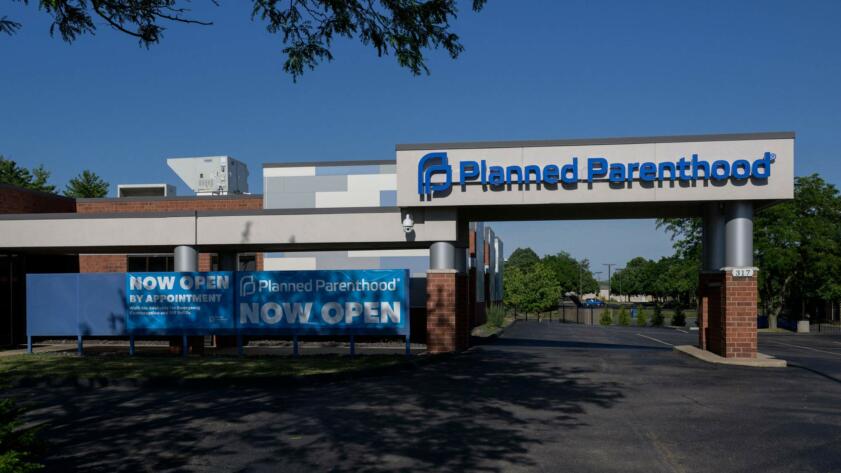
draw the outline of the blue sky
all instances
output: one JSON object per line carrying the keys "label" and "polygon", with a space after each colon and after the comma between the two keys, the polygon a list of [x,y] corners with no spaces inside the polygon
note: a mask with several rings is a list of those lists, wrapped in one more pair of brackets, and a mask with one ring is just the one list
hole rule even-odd
{"label": "blue sky", "polygon": [[[147,49],[100,24],[96,36],[83,37],[71,46],[48,35],[49,19],[34,6],[7,1],[0,13],[25,24],[16,36],[0,38],[0,152],[26,166],[44,163],[60,186],[84,168],[93,169],[112,183],[178,182],[165,165],[166,157],[228,154],[249,164],[252,192],[261,192],[260,165],[265,162],[394,158],[394,144],[409,142],[568,138],[795,130],[797,174],[820,173],[836,185],[841,179],[836,141],[841,133],[841,37],[838,33],[841,1],[532,1],[489,0],[485,10],[475,15],[466,1],[454,26],[467,50],[454,62],[441,50],[428,55],[432,75],[415,77],[397,66],[392,57],[378,58],[373,50],[343,39],[334,44],[335,60],[307,74],[296,84],[282,72],[281,38],[266,33],[261,22],[251,22],[248,1],[225,0],[219,9],[195,1],[195,15],[216,21],[213,27],[173,25],[160,44]],[[508,250],[528,245],[541,254],[564,250],[594,263],[622,263],[635,256],[657,257],[672,253],[668,237],[650,221],[494,223]]]}

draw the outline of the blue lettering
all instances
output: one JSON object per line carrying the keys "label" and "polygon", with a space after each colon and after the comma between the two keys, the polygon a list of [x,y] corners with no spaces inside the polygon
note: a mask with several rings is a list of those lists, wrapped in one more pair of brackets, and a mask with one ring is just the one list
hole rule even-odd
{"label": "blue lettering", "polygon": [[562,167],[561,171],[561,177],[564,184],[572,184],[578,182],[578,161],[577,157],[574,157],[571,164],[567,164]]}
{"label": "blue lettering", "polygon": [[731,171],[731,176],[736,179],[746,179],[750,177],[751,173],[751,164],[746,160],[737,160],[732,164]]}
{"label": "blue lettering", "polygon": [[587,180],[592,183],[595,178],[603,177],[607,175],[608,163],[606,159],[601,157],[593,157],[588,159],[588,173]]}
{"label": "blue lettering", "polygon": [[491,186],[502,186],[505,184],[505,180],[504,169],[500,166],[490,166],[489,170],[489,174],[488,181]]}
{"label": "blue lettering", "polygon": [[[524,167],[524,181],[528,183],[537,183],[541,182],[541,171],[539,166],[535,165],[529,165]],[[534,175],[534,179],[530,179],[530,175]]]}
{"label": "blue lettering", "polygon": [[667,170],[670,172],[669,181],[674,181],[676,177],[676,172],[675,163],[671,162],[662,162],[658,164],[658,180],[661,181],[666,180],[665,174]]}
{"label": "blue lettering", "polygon": [[[774,153],[766,152],[763,158],[756,160],[753,164],[751,169],[752,173],[752,177],[756,179],[768,179],[771,174],[771,163],[775,160],[776,156]],[[760,173],[760,165],[764,169]]]}
{"label": "blue lettering", "polygon": [[620,163],[614,163],[610,165],[609,180],[611,182],[625,182],[625,166]]}
{"label": "blue lettering", "polygon": [[468,181],[472,181],[479,177],[479,166],[477,162],[473,161],[462,161],[460,164],[459,181],[461,186],[464,187]]}
{"label": "blue lettering", "polygon": [[640,179],[645,182],[652,182],[656,180],[657,169],[655,164],[651,162],[644,162],[640,167]]}
{"label": "blue lettering", "polygon": [[556,185],[560,178],[560,172],[558,166],[550,164],[545,167],[543,171],[543,180],[545,184],[552,185]]}
{"label": "blue lettering", "polygon": [[713,162],[711,168],[711,178],[714,180],[725,180],[729,177],[730,173],[730,164],[726,161],[722,160],[718,160]]}

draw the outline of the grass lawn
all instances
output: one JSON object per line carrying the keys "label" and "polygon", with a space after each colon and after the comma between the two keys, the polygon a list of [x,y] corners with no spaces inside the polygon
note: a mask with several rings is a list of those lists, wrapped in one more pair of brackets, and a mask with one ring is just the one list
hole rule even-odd
{"label": "grass lawn", "polygon": [[304,356],[299,358],[285,357],[252,357],[242,358],[214,357],[138,356],[130,357],[126,355],[112,356],[86,356],[82,357],[50,354],[35,354],[0,358],[0,377],[5,383],[25,379],[66,378],[148,379],[153,378],[169,378],[199,380],[224,379],[265,379],[291,376],[304,377],[308,376],[352,372],[369,369],[396,366],[407,362],[406,357],[398,355],[370,355],[353,357],[329,355]]}

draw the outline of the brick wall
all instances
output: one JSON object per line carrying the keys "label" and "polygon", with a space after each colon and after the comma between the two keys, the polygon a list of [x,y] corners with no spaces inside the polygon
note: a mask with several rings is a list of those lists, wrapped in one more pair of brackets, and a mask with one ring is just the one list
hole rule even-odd
{"label": "brick wall", "polygon": [[[249,210],[262,209],[263,198],[259,195],[238,195],[236,196],[223,196],[159,198],[81,199],[76,202],[76,212],[81,213],[133,213],[156,212],[208,211],[221,210]],[[122,272],[127,271],[127,258],[123,255],[85,255],[80,257],[80,272]],[[211,253],[199,253],[198,271],[211,271]],[[260,252],[257,256],[257,270],[263,270],[263,256]],[[122,262],[120,267],[120,257]]]}
{"label": "brick wall", "polygon": [[198,258],[198,271],[203,272],[211,271],[212,253],[199,253]]}
{"label": "brick wall", "polygon": [[74,199],[49,193],[29,190],[15,186],[4,184],[0,184],[0,214],[19,213],[59,213],[74,212],[76,208]]}
{"label": "brick wall", "polygon": [[79,273],[85,273],[108,272],[125,272],[128,270],[127,265],[127,259],[126,255],[79,255]]}
{"label": "brick wall", "polygon": [[124,212],[131,213],[154,212],[202,211],[225,210],[247,210],[262,209],[262,195],[239,195],[237,196],[217,196],[178,198],[131,198],[109,199],[81,199],[76,202],[77,213],[115,213]]}

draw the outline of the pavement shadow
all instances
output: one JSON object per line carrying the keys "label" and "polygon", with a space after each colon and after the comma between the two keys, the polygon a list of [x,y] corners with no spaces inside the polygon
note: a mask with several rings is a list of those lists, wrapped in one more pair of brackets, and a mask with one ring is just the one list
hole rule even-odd
{"label": "pavement shadow", "polygon": [[623,399],[622,387],[614,382],[593,382],[587,370],[564,368],[550,362],[551,358],[537,354],[481,349],[395,375],[297,387],[127,389],[123,388],[30,390],[27,398],[38,407],[28,419],[44,423],[43,436],[52,444],[45,471],[338,471],[462,471],[466,470],[503,471],[504,466],[534,467],[529,448],[552,440],[553,433],[586,425],[588,409],[610,409]]}
{"label": "pavement shadow", "polygon": [[505,347],[522,347],[545,348],[564,348],[596,350],[633,350],[656,351],[672,351],[672,347],[660,346],[636,345],[637,344],[606,343],[573,341],[538,339],[511,338],[501,338],[492,342],[494,346]]}

